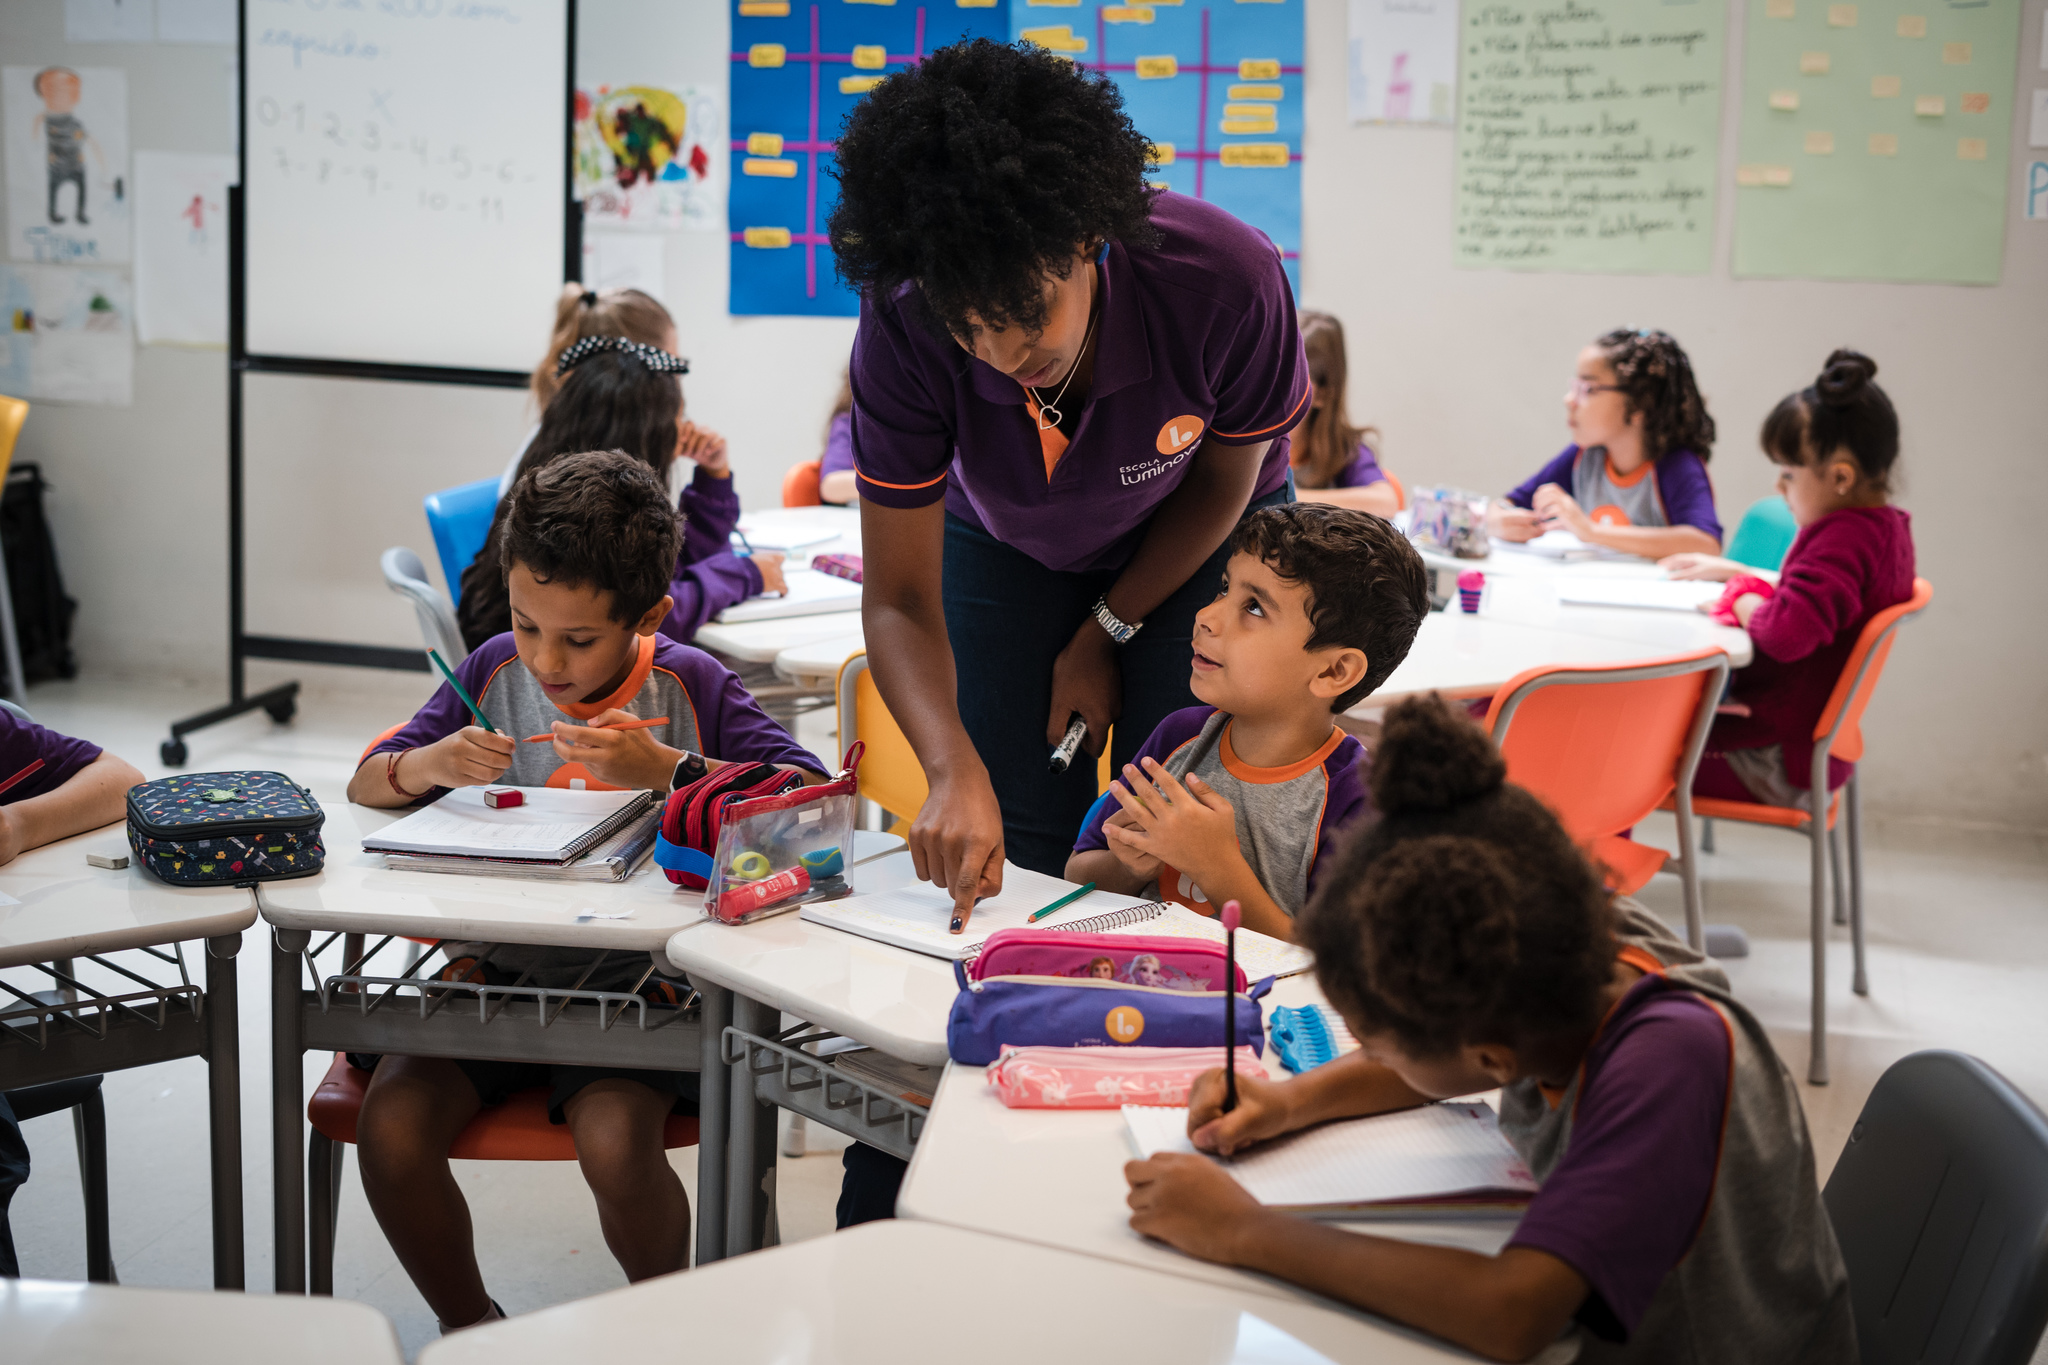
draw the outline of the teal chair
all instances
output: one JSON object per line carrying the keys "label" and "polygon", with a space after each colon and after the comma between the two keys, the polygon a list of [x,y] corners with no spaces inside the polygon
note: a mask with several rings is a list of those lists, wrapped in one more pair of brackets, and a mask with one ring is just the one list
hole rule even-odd
{"label": "teal chair", "polygon": [[1726,557],[1752,567],[1777,571],[1797,534],[1798,529],[1784,497],[1773,494],[1757,501],[1746,510],[1725,551]]}
{"label": "teal chair", "polygon": [[498,498],[499,478],[493,477],[427,495],[424,508],[452,601],[459,604],[461,575],[472,564],[488,537]]}

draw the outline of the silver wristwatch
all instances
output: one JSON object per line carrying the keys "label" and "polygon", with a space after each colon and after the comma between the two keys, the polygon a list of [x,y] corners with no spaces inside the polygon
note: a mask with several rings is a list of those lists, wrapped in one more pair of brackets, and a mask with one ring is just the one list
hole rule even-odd
{"label": "silver wristwatch", "polygon": [[1117,617],[1108,605],[1105,595],[1098,599],[1092,610],[1093,616],[1115,643],[1120,645],[1129,642],[1143,627],[1143,622],[1129,624]]}

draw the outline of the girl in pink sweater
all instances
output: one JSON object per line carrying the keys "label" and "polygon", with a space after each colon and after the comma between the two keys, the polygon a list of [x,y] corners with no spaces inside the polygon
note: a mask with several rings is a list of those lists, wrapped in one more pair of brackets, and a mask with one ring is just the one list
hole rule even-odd
{"label": "girl in pink sweater", "polygon": [[[1726,703],[1709,736],[1692,790],[1699,796],[1805,807],[1813,784],[1811,765],[1814,729],[1863,626],[1877,613],[1910,598],[1916,562],[1908,512],[1888,504],[1900,433],[1893,404],[1874,380],[1877,363],[1854,350],[1836,350],[1813,385],[1783,399],[1765,420],[1760,437],[1765,453],[1781,467],[1777,484],[1801,530],[1781,565],[1774,590],[1767,581],[1717,606],[1750,632],[1755,661],[1734,674]],[[1725,558],[1681,553],[1661,562],[1674,578],[1727,580],[1757,571]],[[1828,790],[1846,783],[1854,765],[1829,757]]]}

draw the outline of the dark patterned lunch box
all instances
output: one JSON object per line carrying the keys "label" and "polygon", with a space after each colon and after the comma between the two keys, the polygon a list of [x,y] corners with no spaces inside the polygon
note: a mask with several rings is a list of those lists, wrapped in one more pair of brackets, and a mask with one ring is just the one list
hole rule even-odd
{"label": "dark patterned lunch box", "polygon": [[309,876],[321,870],[325,858],[321,835],[325,814],[311,793],[280,772],[244,771],[178,775],[137,785],[127,793],[127,829],[130,846],[142,864],[159,878],[172,885],[234,884]]}

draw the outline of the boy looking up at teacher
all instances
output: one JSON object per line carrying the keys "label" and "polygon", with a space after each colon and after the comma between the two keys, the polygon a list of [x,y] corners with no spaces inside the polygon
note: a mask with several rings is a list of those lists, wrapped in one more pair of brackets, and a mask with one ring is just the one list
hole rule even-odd
{"label": "boy looking up at teacher", "polygon": [[[822,765],[761,710],[734,674],[703,652],[660,635],[682,530],[662,477],[630,455],[614,451],[563,455],[516,481],[503,514],[500,552],[513,629],[484,642],[455,672],[493,729],[476,724],[464,701],[445,682],[409,723],[374,744],[348,786],[351,802],[392,809],[438,799],[453,787],[503,782],[519,785],[665,792],[727,762],[762,762],[796,770],[814,785]],[[548,1086],[550,1120],[570,1127],[583,1173],[596,1198],[606,1242],[630,1282],[684,1269],[691,1221],[687,1197],[663,1151],[663,1129],[670,1112],[690,1112],[699,1095],[694,1072],[351,1054],[350,1063],[372,1072],[357,1126],[364,1189],[388,1241],[447,1332],[503,1316],[480,1277],[466,1202],[449,1169],[449,1145],[479,1111],[527,1088]],[[545,985],[634,992],[648,976],[645,954],[613,954],[611,963],[595,963],[598,951],[465,943],[449,947],[450,970]],[[668,720],[652,728],[608,731],[594,727],[658,715]],[[550,744],[522,742],[537,732],[552,732]]]}
{"label": "boy looking up at teacher", "polygon": [[1285,940],[1329,861],[1337,834],[1367,810],[1361,744],[1338,727],[1335,717],[1375,690],[1405,658],[1429,605],[1426,571],[1416,550],[1389,523],[1370,514],[1320,503],[1294,503],[1256,511],[1237,527],[1218,596],[1196,615],[1189,686],[1202,705],[1169,714],[1090,813],[1065,868],[1066,878],[1125,894],[1154,894],[1213,916],[1228,899],[1240,901],[1246,926]]}

